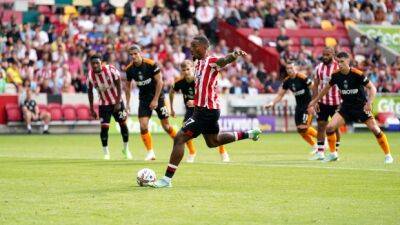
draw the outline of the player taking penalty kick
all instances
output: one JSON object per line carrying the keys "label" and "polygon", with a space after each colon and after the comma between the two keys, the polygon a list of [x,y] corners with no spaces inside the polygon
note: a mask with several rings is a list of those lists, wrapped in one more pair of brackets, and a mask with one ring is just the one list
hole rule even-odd
{"label": "player taking penalty kick", "polygon": [[[181,92],[183,96],[186,109],[186,111],[183,122],[184,123],[193,115],[194,109],[194,104],[195,82],[195,78],[193,74],[193,65],[191,61],[185,60],[181,65],[181,78],[174,83],[174,85],[171,89],[169,95],[171,106],[171,116],[175,117],[175,113],[173,105],[174,98],[175,92]],[[186,162],[192,163],[194,162],[196,151],[192,140],[189,140],[186,144],[189,150],[189,155]],[[221,156],[223,162],[230,162],[229,156],[225,149],[225,148],[222,144],[219,148],[219,152]]]}
{"label": "player taking penalty kick", "polygon": [[[329,135],[334,133],[337,128],[343,125],[347,122],[361,122],[366,124],[369,129],[373,132],[380,146],[385,154],[384,163],[393,163],[393,159],[390,153],[390,148],[386,137],[377,124],[372,114],[372,103],[376,94],[376,88],[361,71],[349,66],[350,61],[349,56],[346,52],[340,52],[337,56],[339,66],[339,70],[333,73],[328,85],[325,86],[315,99],[312,100],[309,105],[309,112],[314,114],[316,104],[321,98],[327,94],[332,86],[336,85],[340,91],[342,102],[339,111],[335,113],[332,119],[327,126],[327,134]],[[330,154],[327,161],[333,161],[337,159],[337,154]],[[364,88],[365,87],[368,93],[368,100],[367,100]]]}
{"label": "player taking penalty kick", "polygon": [[191,43],[191,50],[195,64],[194,63],[195,73],[195,92],[194,101],[195,109],[192,117],[188,119],[174,139],[174,144],[169,163],[166,170],[164,177],[154,182],[149,183],[149,186],[157,188],[171,187],[171,180],[183,157],[184,153],[184,146],[186,142],[202,134],[208,147],[212,148],[240,140],[245,139],[249,139],[258,140],[261,132],[259,129],[242,132],[219,132],[219,126],[218,122],[220,115],[220,105],[219,105],[217,80],[218,71],[225,66],[235,61],[238,57],[246,55],[245,51],[237,50],[223,58],[219,58],[208,55],[209,41],[205,36],[196,36]]}
{"label": "player taking penalty kick", "polygon": [[114,116],[115,121],[119,123],[124,147],[122,151],[126,159],[133,159],[128,148],[128,143],[129,135],[128,128],[126,124],[127,114],[125,110],[123,102],[121,98],[121,85],[119,72],[113,65],[102,65],[100,56],[95,55],[91,57],[90,62],[92,68],[88,76],[88,93],[91,115],[97,120],[98,116],[93,107],[93,87],[97,90],[100,99],[99,114],[101,125],[101,130],[100,134],[104,155],[104,159],[108,160],[110,159],[110,155],[108,147],[108,133],[111,116]]}
{"label": "player taking penalty kick", "polygon": [[312,119],[312,115],[307,114],[307,107],[311,100],[311,94],[310,90],[312,83],[311,79],[304,75],[297,72],[295,64],[293,62],[289,62],[286,66],[286,69],[288,76],[284,79],[282,87],[280,88],[276,97],[274,100],[265,106],[267,109],[272,107],[283,98],[287,90],[291,90],[294,95],[296,100],[295,117],[295,123],[297,127],[297,131],[310,146],[312,146],[312,152],[315,152],[317,150],[317,146],[315,140],[314,140],[317,136],[317,132],[314,128],[309,125]]}

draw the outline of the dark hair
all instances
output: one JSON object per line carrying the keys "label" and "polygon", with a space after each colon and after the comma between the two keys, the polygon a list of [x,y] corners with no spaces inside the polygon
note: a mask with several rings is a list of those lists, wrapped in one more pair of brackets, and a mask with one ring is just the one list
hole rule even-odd
{"label": "dark hair", "polygon": [[90,61],[92,61],[97,60],[97,59],[101,61],[102,60],[100,55],[96,54],[95,54],[90,57]]}
{"label": "dark hair", "polygon": [[199,42],[199,43],[207,46],[207,48],[210,44],[208,38],[203,35],[198,35],[197,37],[196,35],[193,39],[193,41],[195,41]]}
{"label": "dark hair", "polygon": [[141,47],[139,45],[133,44],[135,45],[130,46],[128,50],[131,51],[132,51],[136,50],[140,52],[141,51]]}
{"label": "dark hair", "polygon": [[338,58],[347,58],[345,59],[349,58],[349,54],[347,52],[341,51],[343,52],[339,52],[336,56]]}

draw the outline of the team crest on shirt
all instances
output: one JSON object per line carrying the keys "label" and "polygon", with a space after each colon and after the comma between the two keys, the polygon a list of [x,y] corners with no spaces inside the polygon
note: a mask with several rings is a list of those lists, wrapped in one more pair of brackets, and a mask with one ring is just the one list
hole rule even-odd
{"label": "team crest on shirt", "polygon": [[138,78],[139,76],[139,80],[143,80],[143,76],[141,74],[140,72]]}
{"label": "team crest on shirt", "polygon": [[292,85],[292,90],[295,91],[296,91],[296,88],[294,82]]}
{"label": "team crest on shirt", "polygon": [[344,80],[344,84],[343,85],[344,89],[348,89],[348,84],[347,80]]}

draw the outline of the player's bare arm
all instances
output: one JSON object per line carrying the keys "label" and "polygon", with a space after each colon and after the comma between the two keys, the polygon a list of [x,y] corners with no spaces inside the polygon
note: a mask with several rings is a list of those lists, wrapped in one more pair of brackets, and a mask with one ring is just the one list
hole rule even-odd
{"label": "player's bare arm", "polygon": [[332,86],[329,84],[328,84],[320,91],[322,92],[318,93],[317,97],[313,98],[313,99],[309,104],[309,113],[314,114],[315,112],[315,107],[320,99],[327,94],[328,94],[329,91]]}
{"label": "player's bare arm", "polygon": [[130,105],[131,89],[131,81],[129,81],[127,80],[125,85],[125,89],[126,105],[126,110],[129,115],[130,112]]}
{"label": "player's bare arm", "polygon": [[163,85],[162,76],[161,78],[161,73],[159,73],[154,76],[154,79],[156,83],[156,88],[154,97],[149,106],[152,110],[157,108],[158,104],[158,100],[160,96]]}
{"label": "player's bare arm", "polygon": [[88,91],[88,96],[90,108],[90,112],[92,117],[96,119],[98,119],[97,114],[94,109],[93,104],[93,86],[90,82],[89,84]]}
{"label": "player's bare arm", "polygon": [[284,96],[286,92],[286,90],[281,87],[278,92],[276,97],[269,103],[266,105],[265,106],[266,109],[273,107],[274,105],[280,101],[281,101]]}
{"label": "player's bare arm", "polygon": [[216,63],[219,67],[223,67],[235,61],[238,57],[242,56],[246,56],[248,54],[245,51],[241,50],[236,50],[234,51],[223,58],[220,58]]}
{"label": "player's bare arm", "polygon": [[367,112],[371,112],[372,110],[372,104],[375,98],[377,90],[376,89],[376,88],[370,80],[366,86],[365,85],[368,95],[368,100],[364,107],[364,111]]}
{"label": "player's bare arm", "polygon": [[172,87],[169,92],[169,97],[170,103],[171,113],[170,113],[172,117],[176,118],[175,117],[175,113],[173,104],[175,93],[175,89],[174,91]]}

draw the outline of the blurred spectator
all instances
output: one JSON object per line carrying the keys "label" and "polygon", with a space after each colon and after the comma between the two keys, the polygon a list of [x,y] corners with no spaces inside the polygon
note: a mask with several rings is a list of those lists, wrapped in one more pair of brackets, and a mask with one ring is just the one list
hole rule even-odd
{"label": "blurred spectator", "polygon": [[13,58],[9,58],[8,61],[8,67],[6,71],[7,81],[9,83],[11,83],[17,86],[17,87],[21,85],[22,85],[22,78],[17,61]]}
{"label": "blurred spectator", "polygon": [[251,33],[248,37],[248,39],[251,41],[256,44],[260,46],[264,45],[263,44],[261,37],[260,38],[258,29],[254,29],[252,35]]}
{"label": "blurred spectator", "polygon": [[249,27],[257,30],[262,28],[263,26],[263,22],[261,18],[259,16],[257,12],[258,11],[254,11],[250,12],[250,18],[248,18],[248,25]]}
{"label": "blurred spectator", "polygon": [[280,28],[280,34],[277,38],[276,45],[277,43],[277,50],[279,53],[283,51],[288,48],[291,43],[288,36],[286,34],[286,29],[284,28]]}
{"label": "blurred spectator", "polygon": [[360,22],[366,24],[370,24],[374,22],[375,18],[373,11],[372,12],[371,7],[367,6],[366,8],[365,6],[365,9],[361,11],[360,18]]}
{"label": "blurred spectator", "polygon": [[247,87],[248,86],[243,85],[241,80],[235,77],[233,77],[231,81],[231,82],[233,85],[230,89],[229,93],[232,94],[247,94],[249,91]]}
{"label": "blurred spectator", "polygon": [[6,90],[6,74],[5,70],[1,67],[0,68],[0,94],[4,93]]}
{"label": "blurred spectator", "polygon": [[266,93],[276,93],[278,91],[281,84],[281,82],[278,78],[278,75],[276,71],[272,72],[270,76],[268,76],[268,78],[265,83],[265,87]]}

